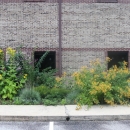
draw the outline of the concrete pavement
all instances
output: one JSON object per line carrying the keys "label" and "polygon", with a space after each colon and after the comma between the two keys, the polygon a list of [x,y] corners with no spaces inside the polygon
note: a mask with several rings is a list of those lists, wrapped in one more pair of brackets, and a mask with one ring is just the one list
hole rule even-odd
{"label": "concrete pavement", "polygon": [[82,109],[78,110],[76,110],[76,105],[55,106],[34,105],[0,105],[0,121],[59,121],[72,120],[70,121],[77,120],[104,120],[130,120],[130,107],[128,106],[123,106],[117,105],[119,106],[100,105],[95,105],[93,106],[89,109],[87,109],[87,106],[83,106]]}

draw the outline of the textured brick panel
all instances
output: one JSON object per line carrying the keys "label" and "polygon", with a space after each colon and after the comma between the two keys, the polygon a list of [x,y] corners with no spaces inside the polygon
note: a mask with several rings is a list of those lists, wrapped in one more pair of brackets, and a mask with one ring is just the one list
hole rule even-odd
{"label": "textured brick panel", "polygon": [[14,47],[18,47],[20,46],[30,48],[30,47],[41,48],[45,47],[46,48],[54,48],[58,47],[58,11],[57,4],[55,3],[46,3],[46,6],[45,4],[35,3],[29,4],[31,3],[17,4],[13,3],[10,3],[6,4],[0,4],[0,17],[1,15],[0,22],[0,29],[2,33],[0,33],[0,47],[5,47],[9,46]]}
{"label": "textured brick panel", "polygon": [[55,3],[59,0],[0,0],[0,3],[18,3],[31,2],[31,3],[36,2],[42,2],[51,3]]}
{"label": "textured brick panel", "polygon": [[84,51],[63,51],[62,54],[62,60],[63,72],[66,71],[64,72],[68,71],[71,72],[76,71],[82,67],[83,66],[89,66],[90,64],[89,65],[90,61],[91,61],[97,58],[99,58],[102,62],[105,58],[104,51],[94,51],[96,52],[92,51],[86,51],[88,52]]}
{"label": "textured brick panel", "polygon": [[83,3],[77,4],[70,3],[66,3],[63,5],[62,16],[62,33],[63,31],[62,39],[63,47],[68,48],[77,48],[81,47],[86,48],[130,48],[130,4],[121,4],[117,3],[115,4],[111,3],[107,4],[101,3],[87,4]]}
{"label": "textured brick panel", "polygon": [[[103,60],[106,55],[106,51],[110,50],[115,51],[130,51],[130,4],[115,3],[93,3],[89,2],[92,4],[84,3],[63,3],[62,6],[62,57],[62,61],[63,71],[67,71],[69,70],[73,71],[79,69],[80,67],[88,64],[90,60],[98,58]],[[41,3],[35,2],[37,3],[1,3],[0,6],[0,47],[5,48],[9,46],[13,47],[13,48],[17,47],[22,46],[25,51],[28,51],[25,49],[35,48],[38,50],[57,50],[57,55],[59,55],[58,50],[59,45],[58,20],[58,3]],[[56,61],[58,66],[58,59],[57,61]],[[126,3],[129,1],[125,1]]]}
{"label": "textured brick panel", "polygon": [[23,0],[0,0],[0,3],[19,3],[23,2]]}
{"label": "textured brick panel", "polygon": [[130,3],[130,0],[118,0],[118,3]]}

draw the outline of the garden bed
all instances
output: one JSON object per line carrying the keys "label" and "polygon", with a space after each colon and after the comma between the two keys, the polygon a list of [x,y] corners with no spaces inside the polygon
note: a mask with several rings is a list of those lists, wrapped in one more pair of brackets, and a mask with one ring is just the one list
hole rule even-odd
{"label": "garden bed", "polygon": [[9,104],[22,105],[60,105],[73,104],[77,104],[77,109],[80,109],[82,105],[87,105],[89,107],[95,104],[104,104],[115,105],[119,104],[122,105],[130,103],[130,72],[125,61],[121,62],[119,68],[115,65],[108,70],[106,69],[107,63],[111,61],[111,59],[107,57],[105,62],[101,63],[99,59],[90,62],[90,67],[85,66],[76,72],[67,74],[66,75],[65,71],[61,77],[55,76],[56,70],[49,68],[45,69],[41,71],[40,68],[41,63],[49,52],[46,52],[36,63],[32,63],[19,49],[15,50],[11,48],[7,48],[8,60],[4,61],[4,53],[2,49],[0,49],[0,103],[5,105]]}

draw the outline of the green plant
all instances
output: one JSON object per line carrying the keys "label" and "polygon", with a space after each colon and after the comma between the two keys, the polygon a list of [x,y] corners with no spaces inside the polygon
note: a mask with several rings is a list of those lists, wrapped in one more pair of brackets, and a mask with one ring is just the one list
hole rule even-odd
{"label": "green plant", "polygon": [[44,69],[42,72],[38,72],[37,76],[36,77],[35,87],[36,86],[42,85],[41,84],[46,86],[50,88],[54,87],[55,81],[56,83],[55,76],[56,70],[54,70],[50,68],[48,68]]}
{"label": "green plant", "polygon": [[49,92],[43,100],[42,98],[42,103],[45,105],[55,105],[64,104],[65,103],[66,104],[65,100],[67,100],[65,98],[67,94],[67,93],[70,91],[64,88],[56,88],[55,87],[47,89],[49,90]]}
{"label": "green plant", "polygon": [[58,76],[54,79],[56,80],[55,85],[55,87],[60,88],[70,89],[74,87],[74,83],[73,79],[69,73],[63,72],[62,76],[60,77]]}
{"label": "green plant", "polygon": [[55,82],[55,76],[54,76],[56,71],[50,68],[47,68],[41,71],[40,70],[41,64],[48,54],[49,53],[48,50],[45,54],[44,53],[41,57],[38,62],[34,63],[30,60],[27,60],[30,58],[26,57],[20,50],[16,53],[15,60],[16,64],[17,62],[17,68],[20,68],[16,71],[18,71],[18,73],[26,73],[28,75],[27,78],[27,83],[26,83],[27,85],[26,86],[34,88],[32,87],[37,86],[39,86],[43,84],[44,85],[49,87],[53,87]]}
{"label": "green plant", "polygon": [[19,102],[26,105],[36,104],[40,104],[41,100],[40,94],[34,90],[32,89],[30,89],[26,88],[22,90],[19,98],[20,101]]}
{"label": "green plant", "polygon": [[50,88],[43,85],[33,88],[40,94],[41,98],[45,98],[46,96],[50,94]]}
{"label": "green plant", "polygon": [[42,99],[42,103],[45,105],[59,105],[59,103],[61,100],[55,98],[53,99]]}
{"label": "green plant", "polygon": [[[89,107],[94,104],[108,104],[112,105],[119,104],[129,104],[130,96],[130,88],[128,84],[129,84],[130,78],[130,73],[127,67],[126,68],[127,62],[126,64],[125,60],[119,68],[115,65],[111,68],[108,70],[106,70],[105,65],[106,67],[106,63],[100,63],[99,60],[97,60],[90,63],[92,68],[82,67],[80,71],[79,72],[75,72],[72,76],[74,77],[75,81],[75,86],[77,86],[80,90],[80,92],[76,98],[76,99],[78,106],[84,105],[88,105],[88,107]],[[111,60],[108,58],[107,58],[107,59]]]}
{"label": "green plant", "polygon": [[17,97],[13,98],[13,104],[18,105],[22,105],[22,101],[18,98],[20,97]]}
{"label": "green plant", "polygon": [[60,103],[62,105],[66,105],[67,103],[66,99],[62,99]]}
{"label": "green plant", "polygon": [[22,88],[26,81],[26,76],[24,75],[20,75],[21,78],[19,80],[16,69],[16,65],[14,61],[15,50],[11,48],[7,48],[7,53],[9,54],[9,58],[8,62],[2,65],[1,64],[0,75],[0,94],[3,100],[4,99],[10,99],[12,100],[14,96],[16,96],[17,95],[19,90]]}
{"label": "green plant", "polygon": [[76,99],[80,92],[79,88],[75,87],[74,88],[73,87],[67,95],[66,98],[66,104],[76,104]]}
{"label": "green plant", "polygon": [[48,96],[52,98],[58,98],[62,99],[66,97],[66,96],[69,91],[70,90],[68,90],[64,88],[57,88],[53,87],[50,91],[50,95],[46,96],[48,97]]}
{"label": "green plant", "polygon": [[2,105],[12,105],[13,104],[12,100],[1,100],[0,103]]}
{"label": "green plant", "polygon": [[3,65],[4,59],[4,53],[2,49],[0,49],[0,66]]}

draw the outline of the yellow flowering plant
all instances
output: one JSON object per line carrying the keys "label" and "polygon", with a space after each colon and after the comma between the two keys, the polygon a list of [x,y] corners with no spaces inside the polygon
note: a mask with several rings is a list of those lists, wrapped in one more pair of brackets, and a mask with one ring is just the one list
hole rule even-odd
{"label": "yellow flowering plant", "polygon": [[56,81],[54,85],[54,87],[61,88],[66,88],[70,89],[73,85],[72,78],[71,78],[69,73],[63,72],[62,76],[61,77],[57,76],[56,77],[55,79]]}
{"label": "yellow flowering plant", "polygon": [[106,68],[107,63],[112,59],[108,58],[107,57],[107,61],[101,64],[99,60],[92,61],[91,64],[91,68],[83,67],[80,70],[80,71],[73,73],[72,77],[75,79],[75,86],[79,86],[77,87],[80,88],[81,92],[80,93],[77,97],[76,99],[78,106],[81,105],[88,105],[88,107],[89,107],[94,104],[108,104],[112,105],[121,104],[129,104],[130,94],[130,89],[129,85],[130,81],[130,72],[127,67],[127,62],[124,61],[120,63],[120,67],[118,67],[115,65],[108,70]]}
{"label": "yellow flowering plant", "polygon": [[[7,48],[7,53],[9,54],[9,58],[8,61],[7,61],[3,64],[1,64],[0,75],[0,95],[2,99],[7,99],[12,100],[14,97],[15,96],[19,93],[18,92],[23,86],[27,79],[26,77],[28,76],[26,75],[23,76],[23,74],[19,75],[21,74],[18,75],[17,70],[17,66],[14,59],[15,57],[15,52],[16,52],[15,50],[11,48]],[[0,52],[1,53],[2,53],[1,49]]]}
{"label": "yellow flowering plant", "polygon": [[4,60],[4,53],[2,49],[0,49],[0,66],[3,64]]}
{"label": "yellow flowering plant", "polygon": [[10,57],[13,58],[15,56],[16,50],[10,47],[9,46],[6,50]]}

